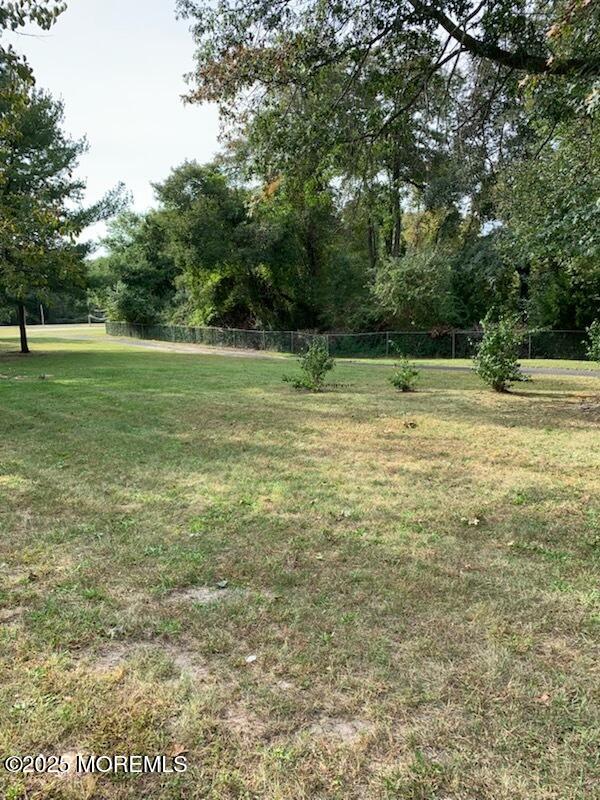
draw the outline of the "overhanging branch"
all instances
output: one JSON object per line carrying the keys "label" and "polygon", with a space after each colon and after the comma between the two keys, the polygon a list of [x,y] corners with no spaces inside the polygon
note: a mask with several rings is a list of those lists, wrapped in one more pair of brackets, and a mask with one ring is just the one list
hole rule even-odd
{"label": "overhanging branch", "polygon": [[570,59],[556,60],[522,51],[509,51],[491,42],[484,42],[468,33],[462,23],[456,23],[435,6],[415,0],[408,0],[416,11],[433,19],[468,52],[475,56],[486,59],[513,69],[536,74],[548,74],[563,75],[577,72],[596,73],[600,72],[600,59],[594,58],[588,60],[582,59]]}

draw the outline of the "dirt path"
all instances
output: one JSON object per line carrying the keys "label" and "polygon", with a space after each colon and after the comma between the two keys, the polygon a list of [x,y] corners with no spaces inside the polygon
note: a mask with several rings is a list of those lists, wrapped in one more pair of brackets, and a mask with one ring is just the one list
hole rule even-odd
{"label": "dirt path", "polygon": [[216,347],[205,345],[176,342],[166,342],[151,340],[142,340],[125,337],[112,337],[108,336],[101,341],[107,341],[113,344],[122,344],[168,352],[224,356],[269,359],[273,360],[277,359],[281,360],[287,358],[288,355],[251,349],[223,347]]}

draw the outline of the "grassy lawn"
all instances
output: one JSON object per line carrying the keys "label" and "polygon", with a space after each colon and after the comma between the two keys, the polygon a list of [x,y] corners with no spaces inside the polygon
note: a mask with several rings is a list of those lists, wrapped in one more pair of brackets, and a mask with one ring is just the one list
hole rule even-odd
{"label": "grassy lawn", "polygon": [[424,371],[417,394],[397,395],[380,370],[342,363],[331,377],[341,385],[321,395],[297,394],[280,379],[293,365],[276,361],[167,353],[106,343],[98,331],[89,340],[67,341],[56,332],[32,338],[32,357],[13,355],[14,339],[0,343],[0,759],[11,753],[186,753],[190,769],[179,775],[53,777],[0,775],[2,798],[130,800],[260,799],[277,800],[586,800],[600,797],[598,686],[600,681],[600,387],[597,378],[540,376],[511,395],[494,395],[471,374]]}
{"label": "grassy lawn", "polygon": [[[577,360],[553,359],[521,359],[520,362],[524,368],[543,368],[548,369],[552,368],[578,370],[584,370],[600,374],[600,364],[596,362]],[[418,359],[410,359],[419,366],[433,366],[473,367],[473,360],[460,358],[454,359],[446,359],[442,358],[432,359]],[[393,365],[398,360],[391,358],[369,358],[360,360],[366,363],[371,363]],[[353,361],[357,359],[348,359]]]}

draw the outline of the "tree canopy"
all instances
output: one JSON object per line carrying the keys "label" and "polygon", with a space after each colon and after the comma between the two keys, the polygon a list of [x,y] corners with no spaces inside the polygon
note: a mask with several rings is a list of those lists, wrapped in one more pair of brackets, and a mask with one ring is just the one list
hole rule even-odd
{"label": "tree canopy", "polygon": [[[198,51],[188,101],[218,103],[226,125],[225,152],[220,164],[248,215],[227,236],[233,250],[227,255],[222,251],[209,269],[193,248],[177,246],[176,260],[196,312],[211,295],[210,318],[247,324],[299,322],[315,327],[350,325],[472,325],[494,305],[525,312],[536,325],[586,325],[597,313],[596,197],[598,174],[597,110],[600,97],[600,8],[586,0],[496,0],[492,2],[399,0],[365,4],[352,0],[267,0],[202,2],[178,0],[178,13],[190,20]],[[263,226],[276,217],[288,224],[287,270],[272,267],[272,256],[249,244],[259,220]],[[171,240],[178,224],[197,229],[200,218],[211,219],[206,207],[191,204],[169,228]],[[346,313],[340,313],[334,298],[341,290]],[[263,283],[255,281],[257,259]],[[159,194],[166,215],[169,201]]]}
{"label": "tree canopy", "polygon": [[496,0],[487,3],[470,0],[380,0],[367,4],[351,0],[304,0],[300,3],[289,0],[219,0],[215,3],[178,0],[180,14],[192,20],[198,45],[196,83],[190,99],[212,100],[227,108],[244,91],[260,86],[268,90],[292,85],[300,90],[311,86],[334,64],[343,64],[349,84],[358,79],[372,58],[385,57],[385,78],[409,73],[414,95],[448,64],[456,64],[463,55],[493,64],[500,71],[504,69],[592,86],[600,75],[599,33],[600,9],[588,0],[533,0]]}
{"label": "tree canopy", "polygon": [[[114,197],[87,211],[81,204],[83,186],[72,175],[83,146],[62,134],[60,105],[30,87],[31,75],[23,61],[5,47],[3,62],[7,69],[0,85],[2,166],[0,181],[2,263],[0,277],[4,295],[19,303],[87,279],[92,303],[127,321],[324,330],[471,327],[488,315],[522,314],[531,326],[582,329],[600,315],[599,187],[600,5],[589,0],[375,0],[366,4],[356,0],[177,0],[178,13],[190,21],[197,48],[187,102],[218,102],[224,125],[221,152],[211,164],[184,162],[155,186],[157,206],[144,214],[126,213],[111,224],[101,259],[85,265],[77,234],[85,224],[115,208]],[[63,8],[62,3],[20,1],[0,11],[0,33],[33,22],[48,28]]]}

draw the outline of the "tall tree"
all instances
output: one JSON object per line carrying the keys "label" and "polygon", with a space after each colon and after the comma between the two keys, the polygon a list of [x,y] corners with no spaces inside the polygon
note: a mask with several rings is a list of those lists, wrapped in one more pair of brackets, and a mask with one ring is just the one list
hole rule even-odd
{"label": "tall tree", "polygon": [[92,279],[90,288],[97,306],[108,310],[112,318],[130,322],[149,324],[155,321],[168,310],[176,292],[177,268],[169,251],[170,241],[170,232],[165,224],[166,220],[163,211],[148,211],[145,215],[125,212],[109,223],[107,235],[101,243],[108,254],[94,261],[94,271],[97,277],[104,276],[100,281]]}
{"label": "tall tree", "polygon": [[0,289],[5,297],[17,305],[21,339],[21,352],[29,353],[25,317],[25,300],[32,295],[44,300],[45,294],[73,282],[81,282],[84,278],[83,258],[86,253],[86,246],[78,242],[79,234],[89,225],[113,212],[119,202],[119,191],[115,190],[93,206],[85,208],[82,203],[85,184],[74,173],[80,156],[86,149],[86,142],[73,140],[63,132],[63,106],[45,93],[30,89],[29,84],[13,72],[3,82],[2,124],[0,128]]}
{"label": "tall tree", "polygon": [[195,322],[243,325],[318,325],[318,310],[311,278],[318,278],[322,262],[322,225],[327,216],[322,197],[291,184],[285,187],[275,180],[262,191],[254,192],[230,180],[222,165],[186,163],[174,170],[166,180],[155,187],[170,240],[170,251],[182,275],[182,280],[196,308]]}

